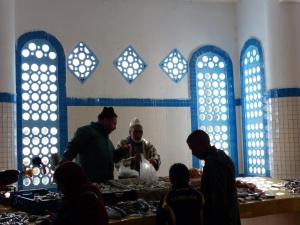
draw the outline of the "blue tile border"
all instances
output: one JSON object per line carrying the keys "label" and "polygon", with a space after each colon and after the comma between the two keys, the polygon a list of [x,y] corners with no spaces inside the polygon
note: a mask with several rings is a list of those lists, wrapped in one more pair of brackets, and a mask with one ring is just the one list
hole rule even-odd
{"label": "blue tile border", "polygon": [[[78,98],[68,97],[66,103],[67,106],[107,106],[105,105],[114,106],[124,106],[157,107],[193,107],[193,104],[190,99],[152,99],[148,98],[144,99],[132,98],[115,98],[117,99],[109,98]],[[294,97],[300,97],[300,88],[282,88],[280,89],[272,89],[267,92],[267,98]],[[10,93],[0,92],[0,102],[16,103],[16,95]],[[235,101],[235,106],[241,106],[242,100],[238,98]]]}
{"label": "blue tile border", "polygon": [[85,99],[79,98],[67,98],[67,105],[70,106],[116,106],[147,107],[190,107],[190,100],[188,99],[148,99],[128,98],[123,98],[125,99],[119,98],[114,99],[110,98],[89,98]]}
{"label": "blue tile border", "polygon": [[[170,107],[189,107],[192,105],[190,99],[150,99],[124,98],[119,98],[115,99],[109,98],[76,98],[70,97],[68,98],[67,99],[67,106],[102,106],[106,105],[113,106],[134,106],[165,107],[163,106]],[[5,93],[1,93],[0,91],[0,102],[16,103],[16,96],[15,94]],[[235,105],[240,107],[241,103],[241,99],[235,99]]]}
{"label": "blue tile border", "polygon": [[0,102],[11,103],[16,103],[16,96],[15,94],[5,93],[0,93]]}
{"label": "blue tile border", "polygon": [[272,98],[289,97],[300,97],[300,88],[279,88],[277,89],[272,89],[267,92],[267,96],[268,98]]}

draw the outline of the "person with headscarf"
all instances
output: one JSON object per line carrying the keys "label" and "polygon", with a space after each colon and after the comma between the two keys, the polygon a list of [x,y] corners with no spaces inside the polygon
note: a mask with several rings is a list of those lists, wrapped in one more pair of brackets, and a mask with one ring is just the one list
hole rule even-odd
{"label": "person with headscarf", "polygon": [[74,159],[79,154],[79,163],[82,167],[91,181],[98,183],[105,182],[109,180],[114,178],[113,174],[114,168],[114,162],[118,162],[121,158],[122,159],[128,150],[124,146],[121,148],[115,149],[114,146],[109,138],[109,134],[116,129],[117,121],[117,115],[112,107],[104,107],[102,111],[98,116],[98,122],[91,122],[91,124],[78,128],[72,140],[68,144],[66,151],[63,153],[63,157],[62,161],[70,161]]}
{"label": "person with headscarf", "polygon": [[139,119],[135,117],[136,118],[133,118],[129,125],[129,136],[125,139],[121,140],[118,146],[119,147],[127,148],[131,149],[127,152],[123,158],[125,158],[130,159],[128,165],[129,163],[130,168],[135,170],[138,171],[140,170],[140,164],[142,154],[144,156],[143,157],[151,163],[155,169],[156,170],[160,169],[159,168],[161,163],[160,156],[157,152],[157,151],[153,144],[149,141],[143,138],[143,127]]}
{"label": "person with headscarf", "polygon": [[55,225],[108,225],[108,218],[101,193],[99,188],[91,183],[82,168],[77,164],[73,162],[64,162],[57,167],[54,173],[54,179],[57,185],[58,190],[63,194],[62,202],[56,218],[53,223]]}

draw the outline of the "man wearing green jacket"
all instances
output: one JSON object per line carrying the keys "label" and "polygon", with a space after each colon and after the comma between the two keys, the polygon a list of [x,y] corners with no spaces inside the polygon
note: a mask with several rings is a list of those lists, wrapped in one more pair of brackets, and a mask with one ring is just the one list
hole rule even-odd
{"label": "man wearing green jacket", "polygon": [[108,181],[109,179],[113,179],[114,162],[118,162],[123,156],[127,152],[125,148],[115,149],[110,139],[109,140],[109,135],[112,131],[116,129],[117,120],[117,116],[114,111],[113,107],[104,107],[102,111],[98,116],[98,122],[91,122],[91,124],[78,128],[72,140],[68,144],[67,148],[63,155],[63,161],[73,160],[79,154],[79,162],[82,167],[91,181],[99,183]]}

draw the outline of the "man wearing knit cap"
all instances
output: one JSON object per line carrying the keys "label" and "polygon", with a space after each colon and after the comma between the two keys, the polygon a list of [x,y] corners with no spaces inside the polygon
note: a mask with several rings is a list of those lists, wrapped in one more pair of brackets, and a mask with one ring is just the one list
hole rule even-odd
{"label": "man wearing knit cap", "polygon": [[79,162],[80,164],[91,181],[99,183],[101,182],[105,182],[110,179],[113,179],[114,162],[119,161],[126,154],[128,150],[125,146],[116,150],[113,145],[109,138],[109,134],[116,129],[117,120],[117,116],[114,111],[113,107],[104,107],[102,111],[98,116],[98,122],[92,122],[88,125],[78,128],[72,140],[68,144],[67,148],[63,155],[63,161],[70,161],[74,159],[79,154]]}
{"label": "man wearing knit cap", "polygon": [[129,125],[129,136],[125,139],[120,141],[119,147],[129,148],[132,150],[128,152],[127,153],[126,158],[132,158],[130,162],[130,165],[131,169],[135,169],[135,170],[139,171],[140,169],[141,154],[151,163],[156,170],[158,170],[160,166],[161,162],[160,160],[160,156],[155,148],[150,142],[143,138],[142,139],[143,133],[143,128],[141,123],[139,119],[137,118],[133,118]]}

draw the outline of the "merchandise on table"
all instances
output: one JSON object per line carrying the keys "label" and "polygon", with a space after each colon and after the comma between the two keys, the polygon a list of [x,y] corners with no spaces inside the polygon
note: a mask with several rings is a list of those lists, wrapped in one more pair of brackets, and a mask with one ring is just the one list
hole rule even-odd
{"label": "merchandise on table", "polygon": [[108,215],[110,219],[119,219],[127,217],[142,217],[146,215],[151,215],[155,214],[158,206],[159,205],[159,201],[147,201],[143,199],[138,199],[134,201],[130,201],[120,202],[115,205],[111,206],[106,206],[106,208]]}
{"label": "merchandise on table", "polygon": [[0,204],[8,206],[12,205],[11,204],[12,196],[13,195],[11,194],[16,192],[16,187],[12,185],[9,185],[5,186],[0,186]]}
{"label": "merchandise on table", "polygon": [[137,194],[135,190],[132,190],[126,187],[121,187],[115,186],[111,184],[105,183],[99,183],[101,184],[96,184],[100,189],[102,194],[105,205],[114,205],[118,202],[120,201],[135,200],[137,199]]}
{"label": "merchandise on table", "polygon": [[196,168],[190,168],[189,171],[189,177],[190,179],[197,178],[201,178],[202,176],[203,171],[200,170]]}
{"label": "merchandise on table", "polygon": [[287,196],[291,193],[295,192],[297,190],[297,186],[300,182],[294,180],[289,183],[287,181],[268,178],[262,177],[238,177],[237,180],[237,186],[239,201],[243,203],[243,202],[254,201],[260,201],[268,199],[279,198],[283,198],[281,197]]}
{"label": "merchandise on table", "polygon": [[31,215],[24,212],[13,212],[11,213],[6,213],[0,214],[0,224],[3,225],[23,225],[34,224],[38,224],[42,223],[45,219],[49,218],[49,216],[41,216]]}
{"label": "merchandise on table", "polygon": [[288,189],[290,193],[295,194],[300,194],[300,180],[296,179],[290,179],[292,180],[287,180],[287,181],[284,186]]}
{"label": "merchandise on table", "polygon": [[129,189],[136,191],[137,195],[137,198],[139,198],[147,200],[155,200],[160,199],[163,195],[170,187],[170,182],[166,181],[166,179],[162,179],[160,178],[155,182],[150,185],[143,181],[138,178],[127,178],[129,179],[124,179],[109,181],[112,185]]}
{"label": "merchandise on table", "polygon": [[59,206],[62,195],[58,193],[52,192],[47,191],[49,190],[43,189],[34,189],[36,190],[21,191],[17,191],[19,192],[12,193],[12,207],[19,210],[22,210],[31,214],[38,215],[43,215],[47,213],[48,211],[55,212],[56,212]]}
{"label": "merchandise on table", "polygon": [[25,213],[6,213],[4,214],[0,214],[0,224],[3,225],[10,225],[14,224],[19,225],[25,225],[29,223],[29,218],[27,214]]}

